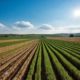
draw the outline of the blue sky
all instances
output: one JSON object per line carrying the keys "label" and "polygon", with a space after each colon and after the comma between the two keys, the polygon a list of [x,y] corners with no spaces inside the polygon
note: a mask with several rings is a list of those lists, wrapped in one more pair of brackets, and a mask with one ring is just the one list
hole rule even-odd
{"label": "blue sky", "polygon": [[50,34],[57,33],[63,33],[67,32],[65,33],[76,32],[74,33],[80,32],[80,22],[79,24],[80,20],[80,15],[76,13],[77,15],[75,18],[75,14],[74,14],[78,8],[78,12],[80,9],[80,0],[0,0],[0,33],[22,33],[20,34],[29,33],[45,33],[43,34],[50,33]]}

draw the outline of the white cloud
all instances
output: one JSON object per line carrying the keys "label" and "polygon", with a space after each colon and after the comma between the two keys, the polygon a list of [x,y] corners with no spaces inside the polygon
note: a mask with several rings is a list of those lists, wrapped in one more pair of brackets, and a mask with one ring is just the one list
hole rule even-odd
{"label": "white cloud", "polygon": [[19,34],[48,34],[61,33],[80,33],[80,25],[79,24],[77,25],[74,24],[70,25],[62,25],[64,26],[60,25],[62,26],[57,25],[59,26],[55,26],[48,24],[43,24],[39,27],[40,26],[35,26],[35,28],[33,24],[30,23],[32,22],[26,21],[19,21],[15,22],[15,26],[13,23],[12,26],[7,26],[2,23],[0,23],[0,33],[2,33],[7,34],[5,33],[10,34],[8,33],[12,34],[10,33]]}
{"label": "white cloud", "polygon": [[31,22],[27,21],[17,21],[17,23],[16,21],[14,25],[17,29],[17,27],[20,28],[33,28],[33,24]]}
{"label": "white cloud", "polygon": [[2,28],[6,27],[4,24],[0,23],[0,28]]}
{"label": "white cloud", "polygon": [[59,27],[61,26],[56,27],[54,32],[57,33],[80,33],[80,25],[66,25],[68,26],[63,26]]}
{"label": "white cloud", "polygon": [[12,28],[2,23],[0,23],[0,34],[6,34],[13,33],[13,30],[11,29]]}
{"label": "white cloud", "polygon": [[39,28],[39,29],[46,30],[52,30],[53,29],[52,25],[48,24],[42,24]]}

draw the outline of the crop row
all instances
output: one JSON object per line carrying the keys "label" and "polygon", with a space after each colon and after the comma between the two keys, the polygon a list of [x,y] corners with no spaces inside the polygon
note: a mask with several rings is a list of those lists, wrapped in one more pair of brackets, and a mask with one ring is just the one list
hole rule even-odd
{"label": "crop row", "polygon": [[28,46],[25,46],[19,50],[17,50],[16,54],[15,54],[12,56],[8,58],[8,56],[6,59],[0,67],[0,79],[3,80],[80,80],[80,52],[79,54],[80,48],[80,44],[76,43],[63,41],[59,40],[39,39],[41,40],[36,40],[31,43],[30,42]]}
{"label": "crop row", "polygon": [[[19,71],[20,72],[23,74],[24,73],[20,71],[23,67],[25,65],[26,61],[29,61],[29,64],[31,60],[33,55],[35,54],[33,54],[36,48],[36,43],[34,42],[35,43],[30,43],[32,44],[28,46],[25,50],[20,52],[15,56],[11,59],[9,60],[0,67],[0,79],[3,80],[12,80],[16,75],[17,77]],[[24,72],[26,69],[25,67],[25,69]],[[22,77],[21,76],[21,78],[22,78]],[[18,79],[17,78],[17,80],[18,80]]]}
{"label": "crop row", "polygon": [[[79,43],[77,46],[77,43],[68,43],[68,44],[67,46],[67,42],[63,41],[53,40],[42,39],[39,41],[39,45],[36,52],[33,60],[29,69],[29,71],[27,75],[26,80],[80,80],[80,69],[79,71],[80,67],[79,69],[80,63],[80,57],[78,53],[74,53],[79,51]],[[75,45],[75,47],[72,46]],[[63,42],[64,44],[61,43]]]}

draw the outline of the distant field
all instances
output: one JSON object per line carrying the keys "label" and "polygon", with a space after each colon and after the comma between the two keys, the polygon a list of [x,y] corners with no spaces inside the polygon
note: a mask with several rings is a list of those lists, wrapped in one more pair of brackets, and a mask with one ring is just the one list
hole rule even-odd
{"label": "distant field", "polygon": [[61,40],[74,42],[80,42],[80,37],[75,37],[69,38],[71,37],[46,37],[49,39]]}
{"label": "distant field", "polygon": [[3,45],[5,46],[1,45],[0,48],[0,53],[9,51],[17,48],[21,46],[25,45],[31,41],[22,41],[24,42],[20,42],[13,44],[7,44],[9,43],[5,44]]}
{"label": "distant field", "polygon": [[7,35],[9,36],[0,36],[0,40],[6,40],[4,39],[8,40],[19,39],[27,39],[29,37],[24,36],[26,37],[22,36],[24,37],[20,36],[13,36]]}
{"label": "distant field", "polygon": [[2,40],[0,40],[0,43],[7,42],[11,42],[23,40],[28,40],[26,39],[7,39],[9,40],[4,39]]}
{"label": "distant field", "polygon": [[[0,50],[3,52],[2,53],[0,53],[0,80],[80,80],[80,44],[78,43],[71,42],[67,41],[53,39],[48,39],[41,37],[43,38],[38,39],[28,40],[25,42],[23,42],[13,45],[3,47],[2,48],[4,49]],[[12,47],[10,46],[13,46],[13,49],[9,50]],[[9,49],[8,50],[7,52],[6,50]],[[6,48],[4,47],[7,47],[7,49]],[[4,52],[2,51],[4,51],[6,52]]]}
{"label": "distant field", "polygon": [[3,47],[13,45],[17,44],[28,41],[26,39],[24,40],[20,40],[14,41],[2,42],[0,43],[0,47]]}

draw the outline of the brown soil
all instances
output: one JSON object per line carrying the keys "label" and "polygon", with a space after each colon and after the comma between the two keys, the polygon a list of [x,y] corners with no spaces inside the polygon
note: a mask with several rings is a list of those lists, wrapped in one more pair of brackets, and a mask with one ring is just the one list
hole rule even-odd
{"label": "brown soil", "polygon": [[[27,68],[27,66],[29,65],[29,63],[34,53],[34,51],[35,49],[34,49],[36,47],[37,41],[34,41],[30,43],[29,46],[25,47],[25,49],[22,50],[21,52],[18,52],[16,53],[16,56],[11,57],[11,59],[1,66],[0,66],[0,80],[12,80],[14,76],[15,78],[17,78],[17,80],[18,80],[18,78],[19,78],[19,80],[22,80],[22,77],[23,77],[25,71],[24,69],[25,66],[24,65],[26,65],[26,68],[25,69]],[[16,76],[18,75],[19,77],[15,77]],[[27,64],[26,63],[27,63]],[[18,72],[19,71],[19,72]],[[18,74],[17,73],[18,73]],[[17,74],[17,75],[16,74]],[[20,78],[19,77],[20,77]],[[15,80],[15,79],[14,80]]]}
{"label": "brown soil", "polygon": [[52,39],[59,40],[69,41],[74,42],[80,42],[80,37],[71,37],[73,38],[67,37],[48,37],[48,39]]}
{"label": "brown soil", "polygon": [[33,42],[29,42],[27,43],[26,44],[21,46],[15,50],[12,51],[11,49],[10,53],[8,50],[8,52],[0,53],[0,65],[2,65],[2,64],[7,62],[5,61],[7,61],[14,56],[18,55],[15,53],[20,53],[22,50],[22,53],[24,49],[25,50],[27,46],[28,48],[28,45],[31,45],[29,44]]}
{"label": "brown soil", "polygon": [[12,42],[17,41],[24,40],[26,39],[14,39],[10,40],[0,40],[0,43],[7,42]]}
{"label": "brown soil", "polygon": [[26,42],[25,42],[14,45],[2,47],[0,47],[0,53],[4,52],[15,49],[16,48],[26,44],[29,42],[30,42],[32,41],[28,41]]}

